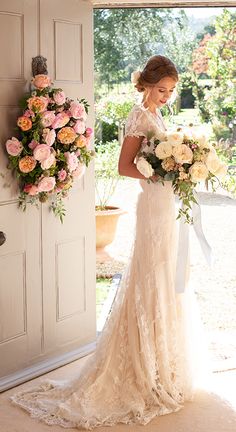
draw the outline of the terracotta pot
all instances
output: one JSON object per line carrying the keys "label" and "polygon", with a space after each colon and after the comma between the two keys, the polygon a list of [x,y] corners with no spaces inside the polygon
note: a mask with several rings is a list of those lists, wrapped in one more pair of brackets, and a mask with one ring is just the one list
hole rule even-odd
{"label": "terracotta pot", "polygon": [[124,210],[117,207],[110,206],[106,206],[105,210],[100,210],[96,208],[96,248],[103,248],[109,244],[112,243],[115,237],[116,229],[118,220],[121,215],[125,213]]}

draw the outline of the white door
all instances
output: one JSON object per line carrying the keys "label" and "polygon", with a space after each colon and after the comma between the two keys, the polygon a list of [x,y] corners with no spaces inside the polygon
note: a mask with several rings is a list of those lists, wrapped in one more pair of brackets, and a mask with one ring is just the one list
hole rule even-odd
{"label": "white door", "polygon": [[[48,71],[56,86],[64,89],[67,95],[75,99],[85,97],[93,107],[93,78],[92,7],[82,0],[71,0],[67,3],[63,0],[0,0],[0,49],[2,60],[0,64],[0,172],[4,176],[0,176],[0,230],[6,234],[6,241],[0,248],[0,391],[4,389],[65,363],[89,351],[96,335],[95,306],[95,233],[93,167],[89,168],[84,179],[78,181],[66,201],[67,215],[62,226],[49,211],[47,205],[42,205],[39,210],[28,207],[26,212],[22,213],[17,207],[17,183],[9,174],[4,147],[6,139],[14,134],[14,128],[18,112],[18,102],[23,93],[28,90],[31,77],[31,59],[39,54],[47,58]],[[88,124],[92,126],[93,114],[91,109]]]}

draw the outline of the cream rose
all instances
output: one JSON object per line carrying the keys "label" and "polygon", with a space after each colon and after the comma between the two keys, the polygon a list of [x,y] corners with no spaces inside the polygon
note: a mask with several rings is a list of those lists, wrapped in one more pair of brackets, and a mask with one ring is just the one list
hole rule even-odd
{"label": "cream rose", "polygon": [[187,163],[191,163],[193,159],[193,153],[191,149],[186,145],[185,144],[181,144],[176,146],[173,148],[173,155],[177,163],[182,163],[180,164]]}
{"label": "cream rose", "polygon": [[167,136],[167,142],[171,144],[172,146],[176,146],[177,145],[182,144],[184,138],[184,134],[181,132],[176,132],[172,133],[168,133]]}
{"label": "cream rose", "polygon": [[205,163],[209,171],[213,174],[217,173],[216,172],[219,168],[221,164],[221,162],[218,157],[216,153],[217,152],[210,152],[206,158]]}
{"label": "cream rose", "polygon": [[137,168],[142,175],[147,178],[151,177],[154,173],[154,171],[151,165],[142,157],[140,157],[137,162],[136,165]]}
{"label": "cream rose", "polygon": [[160,143],[159,143],[156,148],[155,151],[156,156],[160,159],[164,159],[171,156],[172,154],[172,146],[169,142],[165,141]]}
{"label": "cream rose", "polygon": [[206,165],[204,163],[200,162],[196,162],[190,167],[189,172],[191,176],[191,180],[194,182],[198,182],[206,180],[206,179],[208,176],[209,172]]}
{"label": "cream rose", "polygon": [[226,176],[228,168],[226,164],[222,162],[221,161],[219,168],[216,170],[215,175],[219,178],[221,179],[222,178]]}

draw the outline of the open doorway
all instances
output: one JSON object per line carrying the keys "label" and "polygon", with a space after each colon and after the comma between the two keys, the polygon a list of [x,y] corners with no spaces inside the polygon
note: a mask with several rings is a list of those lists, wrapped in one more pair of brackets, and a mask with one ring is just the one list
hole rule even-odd
{"label": "open doorway", "polygon": [[[199,192],[205,233],[212,247],[215,260],[213,269],[208,268],[202,256],[194,234],[191,234],[192,255],[191,264],[191,284],[198,299],[202,318],[208,338],[215,370],[224,370],[236,367],[236,348],[234,343],[236,331],[235,309],[236,305],[235,242],[235,229],[236,203],[234,199],[236,191],[236,69],[235,57],[236,43],[236,8],[211,8],[180,8],[98,9],[94,10],[95,57],[96,145],[110,144],[118,149],[122,141],[123,127],[129,111],[135,100],[135,94],[130,79],[131,73],[141,67],[150,56],[158,53],[170,57],[176,64],[180,74],[180,84],[178,90],[178,96],[171,111],[163,110],[167,125],[186,125],[190,124],[201,125],[209,131],[216,144],[217,151],[230,167],[229,174],[223,185],[213,194],[203,189]],[[135,220],[135,207],[139,189],[138,182],[132,179],[118,181],[114,194],[111,194],[109,204],[122,207],[126,212],[119,220],[115,238],[113,242],[97,254],[97,287],[98,317],[101,329],[109,310],[121,276],[128,262],[133,240]],[[109,158],[114,162],[115,152]],[[116,177],[114,170],[108,176]]]}

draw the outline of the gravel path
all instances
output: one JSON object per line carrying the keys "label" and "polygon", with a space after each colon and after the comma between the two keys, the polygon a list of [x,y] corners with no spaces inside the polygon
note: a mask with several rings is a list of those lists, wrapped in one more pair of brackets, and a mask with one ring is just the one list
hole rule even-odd
{"label": "gravel path", "polygon": [[[202,254],[198,241],[192,228],[190,230],[191,260],[191,272],[190,283],[196,294],[198,300],[202,318],[208,335],[209,343],[213,353],[214,360],[219,363],[219,370],[230,368],[236,368],[236,348],[235,344],[236,336],[236,233],[235,223],[236,219],[236,201],[229,197],[222,189],[219,193],[213,193],[201,191],[199,193],[202,215],[203,228],[207,239],[213,250],[214,263],[212,269],[208,267]],[[140,187],[137,180],[128,179],[121,181],[111,204],[118,205],[128,212],[120,218],[115,240],[106,250],[105,254],[97,254],[97,276],[109,277],[118,272],[122,272],[127,263],[133,239],[135,220],[135,207]]]}

